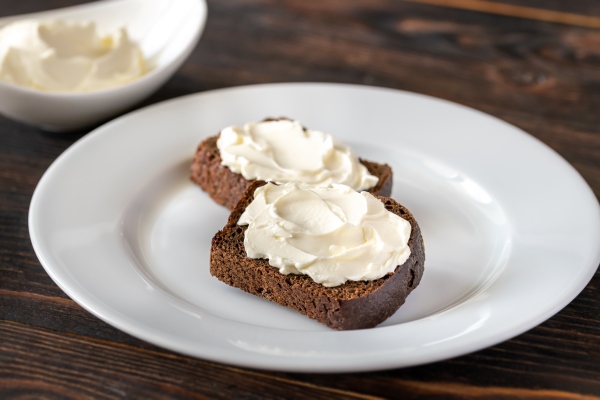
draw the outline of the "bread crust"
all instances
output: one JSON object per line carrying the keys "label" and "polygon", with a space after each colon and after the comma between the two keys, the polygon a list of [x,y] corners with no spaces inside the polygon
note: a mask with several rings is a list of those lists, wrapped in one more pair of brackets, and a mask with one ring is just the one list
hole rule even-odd
{"label": "bread crust", "polygon": [[[246,180],[241,174],[232,172],[229,168],[221,164],[220,152],[216,145],[219,135],[215,135],[208,138],[201,142],[196,151],[191,167],[190,176],[191,180],[202,188],[217,203],[224,206],[231,211],[239,201],[246,190],[253,181]],[[392,189],[392,170],[389,165],[372,162],[360,159],[360,161],[369,171],[373,175],[379,178],[377,185],[368,191],[375,195],[390,196]]]}
{"label": "bread crust", "polygon": [[213,276],[227,284],[252,294],[291,308],[336,330],[344,330],[370,328],[383,322],[398,310],[412,290],[417,287],[423,275],[425,258],[423,241],[419,226],[410,211],[389,197],[378,196],[388,210],[407,220],[412,227],[408,245],[412,253],[406,262],[396,268],[394,272],[374,281],[349,281],[337,287],[326,287],[313,281],[308,275],[283,275],[265,259],[248,259],[243,244],[246,227],[237,225],[240,216],[253,199],[254,190],[266,183],[262,181],[254,181],[250,186],[232,212],[225,227],[215,235],[212,241],[210,257],[210,271]]}

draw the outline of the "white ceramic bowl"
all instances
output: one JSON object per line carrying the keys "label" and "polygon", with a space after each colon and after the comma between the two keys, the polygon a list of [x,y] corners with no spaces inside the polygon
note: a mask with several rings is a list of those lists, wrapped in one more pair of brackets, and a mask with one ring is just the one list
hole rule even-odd
{"label": "white ceramic bowl", "polygon": [[15,20],[29,18],[54,18],[72,20],[93,20],[101,31],[111,31],[123,26],[127,28],[131,38],[139,44],[152,69],[146,75],[128,84],[103,90],[83,93],[61,93],[45,92],[11,84],[0,81],[0,113],[12,119],[53,131],[64,131],[78,129],[104,120],[128,108],[150,95],[169,79],[189,55],[196,45],[204,28],[208,9],[204,0],[105,0],[82,5],[43,12],[0,18],[0,27]]}

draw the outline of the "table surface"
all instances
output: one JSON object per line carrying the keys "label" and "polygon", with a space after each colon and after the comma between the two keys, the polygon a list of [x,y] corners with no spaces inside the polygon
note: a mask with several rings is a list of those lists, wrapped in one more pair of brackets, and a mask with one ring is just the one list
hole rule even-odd
{"label": "table surface", "polygon": [[[257,83],[307,81],[356,83],[401,89],[434,96],[476,108],[518,126],[550,146],[574,166],[600,197],[600,2],[557,0],[360,0],[349,2],[338,0],[210,0],[207,27],[198,47],[177,74],[160,90],[140,106],[191,93],[212,89]],[[482,351],[430,365],[377,372],[349,374],[307,374],[255,371],[186,357],[140,341],[100,321],[66,296],[45,273],[32,249],[27,226],[28,207],[34,188],[51,162],[86,132],[56,135],[0,117],[0,398],[222,398],[377,398],[382,397],[497,398],[600,399],[600,275],[598,271],[579,297],[552,318],[518,337]],[[82,3],[75,0],[2,0],[0,17]]]}

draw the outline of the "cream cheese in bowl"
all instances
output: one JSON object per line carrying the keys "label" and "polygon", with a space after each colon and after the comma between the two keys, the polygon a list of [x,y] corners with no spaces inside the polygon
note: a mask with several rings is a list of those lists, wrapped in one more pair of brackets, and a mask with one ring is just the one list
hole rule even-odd
{"label": "cream cheese in bowl", "polygon": [[[9,118],[51,131],[64,131],[80,129],[105,121],[126,110],[153,93],[173,75],[194,49],[202,33],[207,15],[205,0],[102,0],[66,8],[0,18],[0,30],[10,46],[0,44],[0,113]],[[47,21],[72,21],[82,26],[76,27],[56,22],[44,27]]]}
{"label": "cream cheese in bowl", "polygon": [[0,29],[0,79],[5,82],[45,91],[66,92],[85,92],[104,89],[129,83],[145,74],[148,69],[139,46],[130,39],[124,27],[104,35],[99,35],[95,23],[88,21],[39,20],[27,19],[10,23]]}

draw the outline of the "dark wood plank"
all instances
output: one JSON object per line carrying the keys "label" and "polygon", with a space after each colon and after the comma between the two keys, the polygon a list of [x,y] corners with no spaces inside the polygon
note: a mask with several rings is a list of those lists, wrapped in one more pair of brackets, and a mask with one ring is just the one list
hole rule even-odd
{"label": "dark wood plank", "polygon": [[600,15],[600,3],[596,0],[579,0],[575,1],[561,0],[490,0],[491,2],[498,3],[513,4],[511,5],[523,6],[536,9],[557,11],[557,12],[580,15],[599,17]]}
{"label": "dark wood plank", "polygon": [[90,1],[82,0],[53,0],[49,1],[29,0],[3,0],[0,10],[0,17],[43,11],[66,7],[87,3]]}
{"label": "dark wood plank", "polygon": [[[244,370],[180,356],[156,348],[143,349],[95,340],[84,339],[71,335],[60,335],[54,332],[30,327],[12,322],[0,322],[0,336],[3,340],[0,344],[0,398],[7,399],[23,395],[29,398],[159,399],[258,398],[302,398],[327,399],[337,396],[359,399],[368,399],[373,397],[347,391],[305,383],[254,371]],[[46,363],[52,359],[52,366]]]}
{"label": "dark wood plank", "polygon": [[547,4],[549,2],[542,2],[533,0],[527,1],[497,1],[475,0],[403,0],[419,3],[460,9],[507,16],[556,23],[578,26],[589,28],[600,28],[600,17],[596,14],[580,14],[569,11],[575,8],[581,12],[600,11],[597,5],[591,3],[579,4],[579,7],[565,6],[574,2],[567,2]]}

